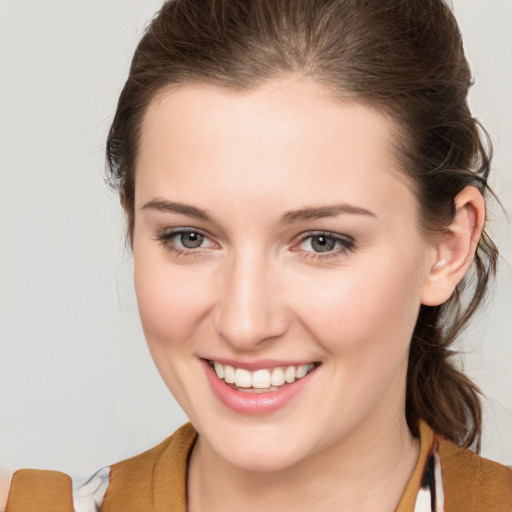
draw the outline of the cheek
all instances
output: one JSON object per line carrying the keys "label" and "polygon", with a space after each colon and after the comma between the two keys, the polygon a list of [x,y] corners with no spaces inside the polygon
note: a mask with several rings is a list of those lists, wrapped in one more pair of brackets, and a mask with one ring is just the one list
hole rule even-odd
{"label": "cheek", "polygon": [[179,349],[181,345],[186,345],[204,314],[206,307],[205,302],[206,296],[205,281],[185,267],[178,267],[166,264],[164,257],[156,258],[146,257],[142,251],[138,253],[134,251],[134,258],[135,262],[134,271],[135,286],[140,316],[147,341],[151,349],[159,345],[168,350]]}
{"label": "cheek", "polygon": [[205,301],[204,285],[196,274],[192,275],[182,267],[173,268],[165,262],[165,258],[146,258],[134,250],[134,278],[140,317],[148,347],[155,364],[163,380],[176,399],[187,412],[192,413],[187,405],[191,403],[193,396],[200,396],[196,382],[189,378],[191,372],[198,370],[194,366],[198,361],[193,357],[199,330],[207,308]]}
{"label": "cheek", "polygon": [[308,328],[328,351],[333,352],[347,351],[357,353],[367,348],[374,353],[384,353],[389,349],[402,351],[407,349],[419,310],[421,291],[421,279],[418,269],[418,259],[390,255],[386,259],[386,251],[380,251],[379,258],[362,260],[360,264],[341,269],[329,275],[317,276],[313,279],[307,276],[295,281],[296,308]]}

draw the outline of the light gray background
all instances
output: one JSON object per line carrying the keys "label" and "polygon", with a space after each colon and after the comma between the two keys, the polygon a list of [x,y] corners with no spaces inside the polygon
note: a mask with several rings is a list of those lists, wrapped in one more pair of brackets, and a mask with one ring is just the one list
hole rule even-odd
{"label": "light gray background", "polygon": [[[116,197],[103,183],[104,141],[134,47],[148,19],[162,3],[158,0],[0,0],[0,341],[0,458],[3,468],[34,467],[59,469],[78,477],[153,446],[186,420],[160,380],[145,347],[131,282],[131,255],[124,247],[122,214]],[[476,116],[484,121],[494,141],[496,152],[493,183],[510,217],[512,198],[512,0],[454,0],[477,83],[470,98]],[[499,208],[491,204],[492,227],[502,252],[495,298],[467,331],[463,344],[466,369],[487,395],[483,455],[512,464],[512,244],[510,223]]]}

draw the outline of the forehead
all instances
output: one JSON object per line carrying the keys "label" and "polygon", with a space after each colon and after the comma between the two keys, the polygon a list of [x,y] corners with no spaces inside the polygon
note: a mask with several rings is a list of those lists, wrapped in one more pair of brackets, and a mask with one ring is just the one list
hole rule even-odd
{"label": "forehead", "polygon": [[354,101],[334,99],[325,88],[312,81],[288,79],[269,83],[262,87],[247,92],[233,92],[206,85],[189,85],[162,92],[153,101],[147,111],[142,126],[136,175],[136,202],[148,201],[157,196],[178,197],[182,200],[214,203],[217,193],[240,205],[275,198],[278,204],[291,209],[300,204],[357,201],[364,207],[387,201],[403,187],[403,175],[396,160],[393,141],[396,131],[392,121],[383,114],[370,107]]}

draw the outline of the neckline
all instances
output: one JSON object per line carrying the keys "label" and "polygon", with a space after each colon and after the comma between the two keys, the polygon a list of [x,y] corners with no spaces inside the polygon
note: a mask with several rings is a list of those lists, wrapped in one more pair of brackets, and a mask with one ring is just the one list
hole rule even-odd
{"label": "neckline", "polygon": [[[170,442],[155,466],[153,486],[153,502],[156,510],[166,510],[172,504],[171,512],[187,512],[187,484],[188,466],[191,453],[199,435],[190,422],[177,429],[175,434],[171,437]],[[418,425],[420,448],[417,462],[400,500],[395,512],[414,512],[415,505],[425,468],[435,440],[433,431],[423,420],[419,420]]]}

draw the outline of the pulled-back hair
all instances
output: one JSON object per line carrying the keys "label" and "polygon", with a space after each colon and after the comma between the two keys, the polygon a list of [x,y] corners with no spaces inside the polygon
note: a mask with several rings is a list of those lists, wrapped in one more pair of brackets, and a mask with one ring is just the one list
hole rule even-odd
{"label": "pulled-back hair", "polygon": [[[456,21],[449,6],[443,0],[171,0],[166,2],[148,27],[135,52],[128,79],[122,91],[107,143],[107,158],[111,182],[119,188],[127,215],[129,239],[133,237],[135,184],[138,147],[143,116],[149,104],[156,94],[170,86],[203,83],[238,91],[252,90],[272,79],[293,75],[313,80],[326,87],[335,95],[371,105],[390,116],[397,128],[395,143],[402,170],[410,179],[420,207],[421,226],[426,236],[442,232],[454,217],[454,198],[465,186],[474,185],[485,195],[491,159],[490,144],[485,132],[472,116],[467,103],[467,94],[472,82]],[[484,231],[479,242],[473,265],[448,301],[440,306],[421,306],[411,343],[407,378],[406,415],[409,426],[414,432],[418,418],[424,419],[438,433],[461,445],[479,444],[481,429],[481,408],[478,388],[456,367],[451,346],[483,298],[490,278],[495,272],[497,249]]]}

